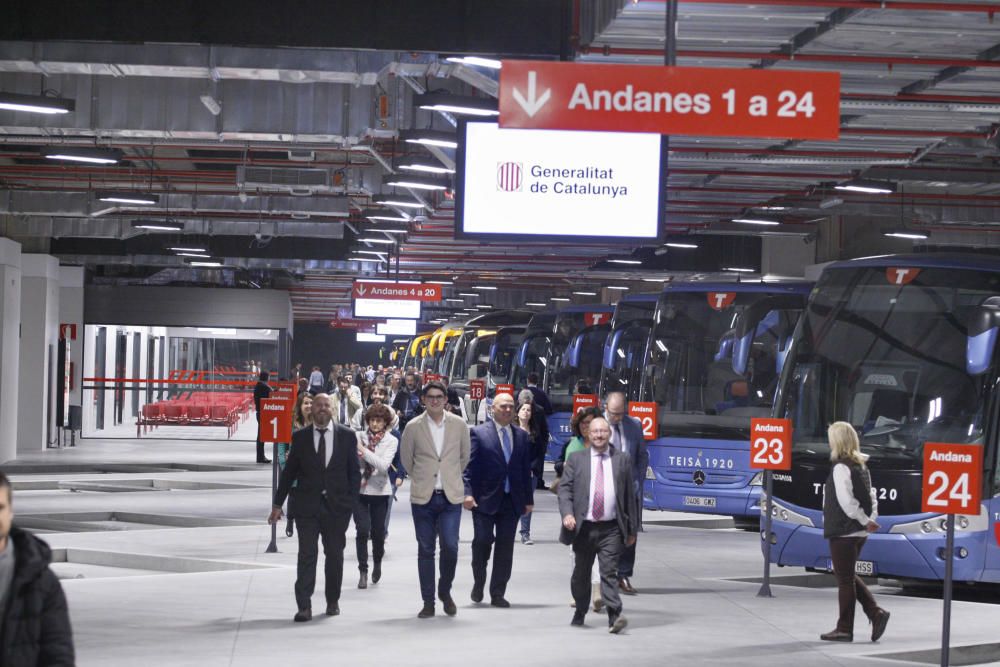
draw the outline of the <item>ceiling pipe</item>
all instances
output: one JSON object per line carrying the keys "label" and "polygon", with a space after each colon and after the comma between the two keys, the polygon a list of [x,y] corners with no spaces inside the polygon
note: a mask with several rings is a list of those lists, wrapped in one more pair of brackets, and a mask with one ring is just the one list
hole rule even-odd
{"label": "ceiling pipe", "polygon": [[[684,4],[710,4],[729,5],[784,6],[813,8],[815,7],[908,11],[936,11],[986,13],[990,16],[1000,10],[997,6],[964,2],[917,2],[902,0],[753,0],[749,3],[745,0],[683,0]],[[667,0],[641,0],[648,4],[664,4]]]}
{"label": "ceiling pipe", "polygon": [[[910,57],[881,55],[877,56],[838,54],[789,53],[735,51],[683,50],[678,50],[677,57],[682,58],[758,60],[763,59],[785,61],[839,63],[852,63],[951,67],[982,68],[1000,68],[1000,61],[991,61],[972,59]],[[662,49],[591,45],[581,49],[581,53],[589,55],[662,56]]]}

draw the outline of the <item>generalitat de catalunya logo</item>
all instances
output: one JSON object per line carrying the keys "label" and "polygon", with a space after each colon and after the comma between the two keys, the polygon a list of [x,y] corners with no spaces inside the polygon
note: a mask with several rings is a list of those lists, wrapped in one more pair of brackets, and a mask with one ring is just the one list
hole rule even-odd
{"label": "generalitat de catalunya logo", "polygon": [[521,163],[515,162],[504,162],[498,163],[497,172],[497,189],[509,192],[521,191],[523,180],[523,169]]}

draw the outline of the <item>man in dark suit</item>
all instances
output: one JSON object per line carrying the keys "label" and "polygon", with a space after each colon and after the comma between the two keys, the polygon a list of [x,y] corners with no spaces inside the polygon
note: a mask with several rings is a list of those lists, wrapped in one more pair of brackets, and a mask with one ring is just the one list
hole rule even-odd
{"label": "man in dark suit", "polygon": [[399,418],[399,431],[404,431],[406,426],[410,420],[422,413],[424,409],[420,399],[420,389],[417,383],[416,375],[411,372],[407,372],[404,378],[404,385],[397,393],[391,407],[395,411]]}
{"label": "man in dark suit", "polygon": [[604,417],[595,417],[590,423],[589,432],[590,448],[572,453],[566,462],[558,491],[560,513],[562,517],[561,543],[573,545],[575,563],[570,588],[577,605],[571,624],[582,627],[590,600],[590,575],[595,555],[598,559],[601,582],[601,596],[608,613],[610,633],[620,633],[627,625],[618,591],[617,573],[618,561],[625,546],[634,544],[638,527],[637,510],[633,490],[632,465],[628,455],[610,449],[611,428]]}
{"label": "man in dark suit", "polygon": [[532,454],[527,432],[513,426],[515,401],[511,395],[505,393],[497,395],[493,404],[493,420],[472,429],[470,461],[464,472],[465,490],[464,508],[473,512],[474,538],[472,544],[472,566],[474,582],[471,598],[477,603],[483,600],[487,566],[492,548],[494,558],[493,569],[489,587],[492,607],[508,608],[510,604],[505,598],[506,587],[511,575],[514,544],[518,519],[533,509],[533,486],[531,474]]}
{"label": "man in dark suit", "polygon": [[537,386],[539,379],[538,372],[530,372],[527,378],[526,388],[532,392],[534,398],[534,402],[541,407],[545,415],[553,415],[553,409],[549,398],[544,390]]}
{"label": "man in dark suit", "polygon": [[[608,394],[605,400],[605,416],[611,428],[611,445],[613,449],[628,455],[632,461],[634,492],[636,497],[638,526],[640,531],[642,526],[643,486],[649,459],[648,446],[643,434],[641,422],[637,419],[626,414],[626,398],[622,392],[613,392]],[[638,594],[632,585],[630,579],[633,575],[637,544],[633,543],[624,550],[618,565],[618,585],[622,592],[631,595]]]}
{"label": "man in dark suit", "polygon": [[353,506],[360,491],[361,474],[357,456],[357,437],[351,429],[331,423],[332,415],[330,396],[321,393],[314,397],[311,414],[314,424],[294,432],[289,454],[274,497],[269,523],[279,521],[282,515],[281,508],[290,490],[294,494],[295,518],[299,531],[299,545],[295,594],[298,611],[293,619],[298,623],[311,620],[311,598],[314,591],[318,551],[317,538],[322,537],[325,556],[325,575],[326,615],[338,616],[343,570],[343,552],[346,542],[345,534],[351,518]]}
{"label": "man in dark suit", "polygon": [[264,447],[264,443],[260,438],[259,428],[260,420],[261,400],[270,397],[271,389],[268,384],[269,374],[267,371],[261,371],[253,392],[253,396],[258,426],[258,434],[256,444],[256,462],[260,464],[272,462],[266,458]]}

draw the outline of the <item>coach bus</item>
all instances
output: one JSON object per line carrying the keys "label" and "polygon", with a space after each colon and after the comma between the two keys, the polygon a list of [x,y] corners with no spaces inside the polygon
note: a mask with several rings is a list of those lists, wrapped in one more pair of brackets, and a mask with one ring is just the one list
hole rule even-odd
{"label": "coach bus", "polygon": [[690,282],[666,284],[657,302],[649,339],[640,395],[641,401],[655,401],[658,406],[658,437],[649,442],[649,465],[644,492],[644,506],[653,509],[690,511],[732,515],[742,527],[755,527],[759,519],[760,474],[749,467],[749,419],[770,416],[780,370],[797,321],[812,285],[805,282]]}
{"label": "coach bus", "polygon": [[459,330],[445,342],[445,348],[439,362],[437,372],[449,379],[449,386],[454,387],[460,396],[464,396],[468,391],[470,380],[487,378],[492,344],[500,328],[505,326],[520,327],[522,333],[533,315],[529,311],[499,310],[475,315],[464,322]]}
{"label": "coach bus", "polygon": [[955,516],[954,580],[973,582],[1000,582],[1000,551],[994,531],[1000,523],[1000,458],[997,453],[1000,422],[1000,368],[995,347],[1000,323],[1000,260],[981,256],[925,254],[866,258],[835,263],[824,269],[791,345],[773,414],[793,420],[792,470],[774,475],[772,562],[821,570],[831,570],[828,546],[822,535],[822,492],[830,466],[826,428],[834,421],[848,421],[857,430],[877,494],[880,530],[869,536],[857,572],[887,578],[937,580],[944,578],[946,516],[921,512],[923,447],[928,442],[961,443],[983,446],[982,504],[977,514]]}
{"label": "coach bus", "polygon": [[433,333],[426,333],[415,336],[411,339],[407,348],[404,353],[400,367],[405,371],[412,369],[419,371],[424,351],[429,343]]}
{"label": "coach bus", "polygon": [[629,401],[639,401],[643,366],[649,334],[659,293],[626,295],[617,303],[603,352],[603,361],[598,389],[598,394],[603,397],[610,392],[623,392]]}
{"label": "coach bus", "polygon": [[600,378],[603,352],[615,307],[604,304],[590,304],[569,306],[558,310],[553,327],[543,386],[550,400],[554,413],[547,418],[550,437],[547,459],[556,460],[561,456],[563,447],[572,436],[570,425],[575,391],[579,382],[586,383],[588,392],[596,394]]}

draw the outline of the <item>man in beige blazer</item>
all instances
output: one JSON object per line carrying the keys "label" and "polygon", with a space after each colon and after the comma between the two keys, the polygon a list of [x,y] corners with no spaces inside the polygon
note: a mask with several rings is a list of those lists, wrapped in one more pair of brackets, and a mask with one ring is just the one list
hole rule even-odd
{"label": "man in beige blazer", "polygon": [[400,448],[401,462],[410,479],[410,497],[418,548],[418,569],[423,606],[417,617],[428,618],[435,615],[435,541],[441,539],[440,578],[437,583],[437,596],[442,602],[445,613],[453,617],[458,611],[450,593],[457,565],[460,520],[465,492],[463,473],[470,460],[470,434],[468,426],[460,417],[445,411],[448,391],[441,382],[432,381],[423,386],[422,397],[425,412],[410,420],[403,433]]}

